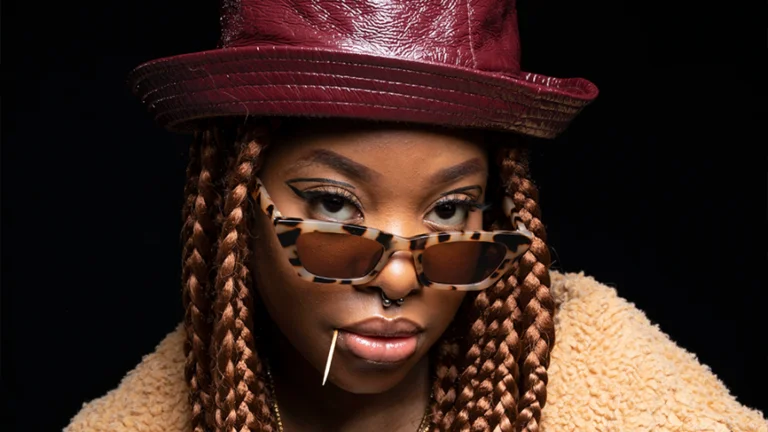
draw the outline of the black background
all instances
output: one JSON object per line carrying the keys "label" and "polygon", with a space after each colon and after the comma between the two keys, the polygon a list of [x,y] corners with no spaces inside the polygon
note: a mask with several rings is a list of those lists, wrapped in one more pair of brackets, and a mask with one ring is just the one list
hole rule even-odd
{"label": "black background", "polygon": [[[522,0],[519,6],[524,69],[552,76],[584,76],[597,84],[602,94],[558,140],[539,142],[533,168],[557,269],[584,272],[616,288],[683,347],[697,354],[744,404],[766,411],[766,286],[765,212],[766,206],[765,133],[753,128],[765,123],[765,30],[749,43],[748,20],[724,8],[713,8],[697,2],[625,3],[610,1]],[[181,320],[179,231],[187,136],[177,136],[156,127],[124,83],[126,73],[144,60],[212,48],[218,37],[217,2],[137,1],[82,3],[3,2],[2,211],[2,386],[5,405],[21,431],[60,430],[85,402],[110,390]]]}

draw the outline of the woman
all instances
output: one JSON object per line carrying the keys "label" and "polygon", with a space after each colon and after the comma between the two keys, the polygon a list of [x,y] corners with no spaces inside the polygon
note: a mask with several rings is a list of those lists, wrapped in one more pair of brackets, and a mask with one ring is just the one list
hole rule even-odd
{"label": "woman", "polygon": [[595,86],[584,79],[559,79],[521,72],[514,3],[400,2],[396,3],[244,1],[224,4],[220,49],[150,62],[133,71],[134,89],[163,126],[194,133],[187,179],[182,254],[185,321],[110,394],[85,406],[67,430],[259,431],[350,430],[402,431],[423,430],[531,431],[592,430],[768,430],[762,414],[738,404],[713,374],[649,323],[643,314],[607,287],[581,274],[562,274],[549,270],[550,260],[535,187],[529,175],[524,136],[554,138],[597,93]]}

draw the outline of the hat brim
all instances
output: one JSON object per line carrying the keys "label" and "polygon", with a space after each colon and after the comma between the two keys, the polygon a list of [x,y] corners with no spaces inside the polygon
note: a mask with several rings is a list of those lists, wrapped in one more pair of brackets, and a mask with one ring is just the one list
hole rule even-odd
{"label": "hat brim", "polygon": [[133,91],[148,108],[160,125],[179,132],[193,130],[198,119],[226,116],[284,116],[339,117],[400,121],[503,130],[551,139],[564,130],[581,109],[594,100],[598,93],[597,86],[582,78],[555,78],[529,73],[512,76],[437,63],[338,51],[277,46],[250,46],[211,50],[159,59],[142,64],[131,72],[129,79]]}

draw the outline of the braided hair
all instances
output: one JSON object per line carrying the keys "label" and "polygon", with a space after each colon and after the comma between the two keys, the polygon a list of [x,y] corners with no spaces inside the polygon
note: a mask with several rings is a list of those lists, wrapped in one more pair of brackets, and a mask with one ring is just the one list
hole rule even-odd
{"label": "braided hair", "polygon": [[[254,332],[255,308],[255,279],[246,262],[254,257],[250,244],[251,202],[248,198],[271,136],[272,122],[253,119],[239,127],[210,122],[195,133],[189,152],[182,233],[182,282],[185,331],[185,377],[188,384],[193,432],[277,431],[277,422],[270,408],[272,396],[266,383],[265,364],[257,349]],[[487,290],[467,295],[456,320],[431,351],[434,376],[430,423],[432,431],[539,431],[542,411],[546,403],[547,368],[555,337],[553,317],[555,305],[549,290],[550,257],[538,202],[538,191],[530,178],[527,149],[510,134],[489,134],[497,161],[492,170],[499,178],[498,184],[490,180],[489,185],[511,196],[525,224],[535,237],[529,250],[519,259],[508,276]],[[498,212],[488,212],[491,229],[511,228]]]}

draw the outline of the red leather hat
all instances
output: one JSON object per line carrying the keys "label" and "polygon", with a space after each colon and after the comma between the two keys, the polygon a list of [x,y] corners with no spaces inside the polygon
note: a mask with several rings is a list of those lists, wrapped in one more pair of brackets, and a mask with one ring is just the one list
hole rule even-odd
{"label": "red leather hat", "polygon": [[190,130],[198,119],[222,116],[289,116],[344,117],[402,121],[507,130],[549,139],[563,131],[578,112],[599,94],[595,84],[581,78],[556,78],[520,71],[520,49],[515,0],[224,0],[221,9],[222,31],[218,49],[164,58],[144,63],[131,72],[129,80],[134,91],[148,107],[160,125],[176,131]]}

